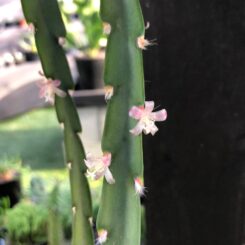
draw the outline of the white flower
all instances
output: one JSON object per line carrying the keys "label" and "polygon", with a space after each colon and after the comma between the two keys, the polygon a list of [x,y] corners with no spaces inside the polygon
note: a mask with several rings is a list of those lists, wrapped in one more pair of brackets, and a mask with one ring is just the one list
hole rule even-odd
{"label": "white flower", "polygon": [[142,179],[139,177],[138,177],[134,179],[135,187],[136,194],[138,194],[140,196],[144,196],[145,192],[145,187],[144,187]]}
{"label": "white flower", "polygon": [[40,98],[45,98],[45,101],[48,102],[54,103],[55,93],[57,96],[64,97],[66,96],[66,92],[65,92],[57,87],[59,87],[61,83],[59,80],[46,79],[42,81],[40,81],[36,84],[39,86],[40,90],[39,94]]}
{"label": "white flower", "polygon": [[93,180],[97,180],[104,176],[105,176],[106,181],[110,184],[114,184],[115,182],[115,181],[110,170],[109,171],[109,167],[111,163],[111,153],[107,152],[105,153],[104,153],[102,157],[94,157],[89,154],[87,156],[85,160],[84,161],[88,169],[87,170],[87,176],[92,178]]}
{"label": "white flower", "polygon": [[158,129],[155,124],[155,121],[165,121],[167,117],[167,111],[164,109],[161,110],[156,112],[152,112],[154,108],[154,102],[152,101],[146,101],[145,103],[145,107],[143,106],[134,106],[130,109],[129,114],[129,116],[139,121],[136,126],[132,129],[130,131],[133,135],[137,136],[143,132],[146,134],[152,133],[150,134],[154,135],[158,130]]}
{"label": "white flower", "polygon": [[96,245],[99,245],[105,243],[107,241],[108,231],[103,229],[99,230],[98,231],[98,237],[96,241]]}

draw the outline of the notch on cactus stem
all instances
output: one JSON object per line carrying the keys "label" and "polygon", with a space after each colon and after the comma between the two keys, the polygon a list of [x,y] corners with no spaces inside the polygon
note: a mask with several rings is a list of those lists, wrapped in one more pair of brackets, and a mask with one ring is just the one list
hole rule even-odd
{"label": "notch on cactus stem", "polygon": [[93,217],[89,217],[88,219],[91,226],[93,226]]}
{"label": "notch on cactus stem", "polygon": [[72,163],[70,162],[68,164],[67,162],[67,167],[70,171],[72,167]]}
{"label": "notch on cactus stem", "polygon": [[111,163],[111,153],[107,152],[105,152],[102,157],[94,157],[90,154],[87,154],[86,160],[85,158],[84,160],[85,164],[87,167],[87,176],[92,178],[93,180],[97,180],[104,176],[106,180],[109,184],[114,184],[115,182],[115,181],[111,172],[109,169],[109,167]]}
{"label": "notch on cactus stem", "polygon": [[73,215],[77,214],[76,213],[76,207],[74,206],[73,205],[72,210]]}
{"label": "notch on cactus stem", "polygon": [[150,134],[154,135],[158,130],[158,129],[155,124],[155,121],[165,121],[167,118],[167,111],[164,109],[161,110],[156,112],[152,112],[154,109],[154,101],[146,101],[145,103],[145,107],[143,106],[134,106],[130,109],[129,114],[129,116],[139,121],[136,126],[132,129],[130,131],[133,135],[137,136],[143,132],[146,134],[152,133]]}
{"label": "notch on cactus stem", "polygon": [[148,46],[150,46],[154,45],[154,42],[152,41],[148,41],[150,40],[145,39],[144,35],[143,35],[137,38],[137,44],[138,48],[143,49],[141,50],[146,50]]}
{"label": "notch on cactus stem", "polygon": [[66,42],[66,39],[63,37],[59,37],[58,40],[58,42],[60,46],[64,46]]}
{"label": "notch on cactus stem", "polygon": [[80,139],[82,136],[82,132],[77,132],[77,135]]}
{"label": "notch on cactus stem", "polygon": [[111,32],[111,25],[109,23],[105,22],[103,22],[103,32],[104,34],[109,35]]}
{"label": "notch on cactus stem", "polygon": [[108,235],[108,231],[104,229],[100,229],[99,231],[98,229],[98,238],[96,240],[96,245],[99,245],[105,243],[107,240]]}
{"label": "notch on cactus stem", "polygon": [[64,123],[60,123],[60,128],[63,129],[64,129]]}
{"label": "notch on cactus stem", "polygon": [[136,194],[140,196],[144,196],[145,194],[145,187],[144,187],[142,178],[138,177],[134,179],[135,187]]}
{"label": "notch on cactus stem", "polygon": [[109,85],[104,87],[105,95],[105,99],[106,101],[110,100],[114,93],[114,87]]}

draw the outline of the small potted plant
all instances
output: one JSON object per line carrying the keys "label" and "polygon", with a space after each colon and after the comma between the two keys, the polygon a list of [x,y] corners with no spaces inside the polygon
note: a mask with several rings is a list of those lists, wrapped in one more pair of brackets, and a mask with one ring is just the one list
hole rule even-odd
{"label": "small potted plant", "polygon": [[105,38],[103,38],[103,30],[101,21],[99,15],[99,10],[97,4],[95,4],[99,1],[94,0],[90,1],[86,0],[74,0],[76,1],[62,2],[61,7],[66,25],[67,33],[67,47],[73,51],[79,75],[76,88],[79,89],[88,89],[101,88],[103,85],[103,67],[104,55],[103,48],[105,45]]}
{"label": "small potted plant", "polygon": [[27,24],[24,20],[21,22],[21,26],[23,30],[23,33],[18,43],[18,47],[20,51],[21,52],[23,53],[26,61],[35,61],[39,59],[37,52],[37,50],[34,37],[34,31],[31,27],[27,25]]}
{"label": "small potted plant", "polygon": [[10,200],[10,205],[11,207],[16,204],[19,200],[21,195],[20,174],[20,162],[18,162],[18,161],[14,163],[10,161],[6,161],[2,163],[0,163],[0,198],[4,197],[8,197]]}

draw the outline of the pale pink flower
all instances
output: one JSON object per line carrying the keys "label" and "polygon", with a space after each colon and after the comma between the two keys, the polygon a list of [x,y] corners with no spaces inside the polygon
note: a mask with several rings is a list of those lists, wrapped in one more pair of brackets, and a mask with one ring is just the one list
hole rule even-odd
{"label": "pale pink flower", "polygon": [[105,243],[107,241],[108,231],[103,229],[99,230],[98,231],[98,238],[96,240],[96,245],[99,245]]}
{"label": "pale pink flower", "polygon": [[140,196],[144,196],[145,192],[145,187],[144,187],[142,179],[139,177],[138,177],[134,179],[135,187],[136,194],[138,194]]}
{"label": "pale pink flower", "polygon": [[104,153],[102,157],[94,157],[90,154],[88,154],[85,160],[84,160],[87,167],[87,176],[92,178],[93,180],[97,180],[104,176],[105,176],[106,181],[110,184],[114,184],[115,182],[115,181],[111,172],[109,169],[109,167],[111,163],[111,153],[107,152],[105,153]]}
{"label": "pale pink flower", "polygon": [[40,98],[45,98],[45,101],[48,102],[54,103],[55,93],[57,96],[64,97],[66,96],[66,92],[62,91],[64,90],[59,89],[59,87],[61,83],[62,82],[58,80],[46,79],[41,81],[40,81],[36,84],[39,86],[40,90],[39,94]]}
{"label": "pale pink flower", "polygon": [[150,134],[154,135],[158,130],[158,129],[155,124],[155,121],[165,121],[167,117],[167,111],[164,109],[161,110],[156,112],[153,112],[154,106],[154,102],[152,101],[146,101],[145,103],[145,107],[143,106],[134,106],[130,109],[129,114],[129,116],[139,121],[136,126],[132,129],[130,131],[133,135],[137,136],[143,132],[146,134],[152,133]]}

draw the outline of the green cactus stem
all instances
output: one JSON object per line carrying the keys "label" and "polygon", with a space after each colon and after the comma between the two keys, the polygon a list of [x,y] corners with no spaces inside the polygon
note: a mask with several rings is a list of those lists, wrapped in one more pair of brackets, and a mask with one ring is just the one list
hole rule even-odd
{"label": "green cactus stem", "polygon": [[72,245],[93,245],[93,235],[91,226],[89,221],[92,214],[91,196],[87,180],[84,174],[86,170],[85,164],[81,165],[85,158],[85,153],[78,133],[82,130],[77,112],[71,97],[68,92],[69,89],[73,89],[74,84],[71,75],[65,55],[59,41],[66,36],[66,32],[56,0],[21,0],[24,14],[28,23],[32,23],[35,28],[35,38],[36,44],[41,61],[44,75],[51,80],[57,80],[61,81],[59,88],[66,93],[66,97],[60,97],[55,94],[55,107],[59,123],[64,125],[64,130],[66,157],[67,165],[69,169],[70,182],[72,195],[73,217],[72,240]]}
{"label": "green cactus stem", "polygon": [[[141,234],[141,213],[140,196],[136,194],[134,179],[142,179],[143,175],[143,171],[142,136],[134,136],[129,132],[135,125],[135,121],[129,117],[129,110],[133,105],[140,106],[144,105],[144,81],[142,55],[142,51],[148,43],[144,38],[145,27],[141,10],[140,5],[138,0],[101,0],[101,17],[106,28],[105,32],[109,33],[105,64],[104,79],[106,87],[108,91],[107,98],[109,97],[107,114],[102,142],[102,151],[112,153],[111,171],[115,179],[115,184],[111,185],[104,181],[103,186],[101,205],[99,211],[97,223],[98,232],[105,234],[106,230],[106,238],[102,243],[106,245],[139,245]],[[140,36],[142,42],[139,43]]]}
{"label": "green cactus stem", "polygon": [[59,189],[59,185],[57,182],[53,188],[49,196],[48,205],[48,244],[51,245],[61,245],[63,241],[63,234],[61,216],[61,211],[59,207],[59,194],[60,196]]}

